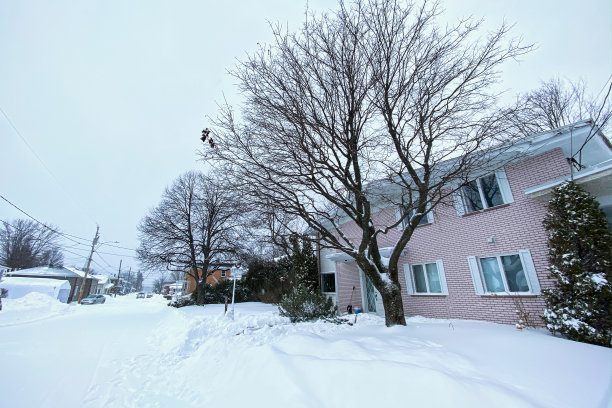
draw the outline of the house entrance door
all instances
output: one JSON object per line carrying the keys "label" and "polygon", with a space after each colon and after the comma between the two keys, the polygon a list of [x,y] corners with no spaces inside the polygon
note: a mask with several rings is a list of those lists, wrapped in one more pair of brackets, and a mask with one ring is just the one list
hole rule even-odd
{"label": "house entrance door", "polygon": [[370,279],[361,271],[361,278],[362,288],[365,288],[364,293],[362,294],[364,306],[364,312],[375,313],[381,316],[384,316],[384,308],[381,295],[376,289]]}

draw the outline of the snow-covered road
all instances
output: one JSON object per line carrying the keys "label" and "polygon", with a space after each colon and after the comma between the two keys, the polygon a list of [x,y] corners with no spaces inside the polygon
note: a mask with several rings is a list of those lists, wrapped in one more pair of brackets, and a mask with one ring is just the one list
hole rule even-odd
{"label": "snow-covered road", "polygon": [[7,302],[0,316],[0,407],[215,407],[360,407],[385,406],[458,407],[609,407],[611,403],[612,353],[610,349],[577,343],[555,338],[540,330],[518,332],[514,327],[480,322],[435,320],[412,317],[407,327],[386,328],[377,316],[360,315],[356,325],[321,323],[290,324],[279,316],[274,306],[253,303],[237,305],[235,322],[224,318],[222,305],[176,309],[167,307],[161,298],[139,299],[125,297],[107,300],[107,304],[94,306],[62,305],[35,298]]}

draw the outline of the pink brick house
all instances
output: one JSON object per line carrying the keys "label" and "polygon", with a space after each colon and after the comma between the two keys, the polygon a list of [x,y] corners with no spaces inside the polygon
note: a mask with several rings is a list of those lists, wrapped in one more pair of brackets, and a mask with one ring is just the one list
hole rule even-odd
{"label": "pink brick house", "polygon": [[[428,217],[423,219],[404,251],[400,263],[403,272],[401,280],[405,316],[418,315],[435,318],[473,319],[512,324],[517,320],[515,302],[519,299],[538,325],[544,306],[540,290],[551,285],[547,270],[547,239],[542,224],[552,188],[569,179],[572,171],[569,161],[572,157],[582,165],[577,169],[574,163],[573,179],[597,197],[612,225],[612,145],[600,132],[592,132],[590,123],[585,121],[528,138],[516,147],[520,158],[490,174],[480,174],[455,194],[453,200],[436,207]],[[347,255],[325,249],[318,252],[323,292],[335,300],[340,311],[344,312],[350,303],[366,312],[382,314],[382,302],[374,287]],[[392,224],[399,209],[388,207],[377,212],[376,220],[383,225]],[[392,246],[400,231],[392,231],[381,239],[380,247]],[[347,223],[341,226],[347,236],[358,236],[354,225]]]}

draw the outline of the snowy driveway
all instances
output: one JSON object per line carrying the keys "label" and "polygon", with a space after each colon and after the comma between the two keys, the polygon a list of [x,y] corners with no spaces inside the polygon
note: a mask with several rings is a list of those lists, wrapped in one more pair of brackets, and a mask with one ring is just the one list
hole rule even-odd
{"label": "snowy driveway", "polygon": [[361,315],[355,326],[321,323],[289,324],[277,314],[276,307],[254,303],[237,305],[235,323],[222,317],[222,306],[191,307],[178,310],[167,307],[161,299],[126,298],[109,299],[105,305],[84,306],[14,307],[9,303],[0,315],[0,406],[7,407],[254,407],[487,407],[609,407],[612,364],[612,350],[554,338],[541,331],[518,332],[514,327],[477,322],[410,319],[407,327],[385,328],[378,317]]}

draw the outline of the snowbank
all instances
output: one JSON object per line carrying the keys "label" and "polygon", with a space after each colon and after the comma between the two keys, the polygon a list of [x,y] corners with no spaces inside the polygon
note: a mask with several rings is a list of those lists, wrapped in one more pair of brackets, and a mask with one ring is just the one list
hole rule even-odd
{"label": "snowbank", "polygon": [[[254,303],[236,304],[235,321],[224,317],[222,304],[177,309],[165,306],[164,299],[137,299],[130,297],[107,298],[107,304],[88,307],[72,307],[71,312],[61,319],[21,326],[0,328],[0,355],[4,368],[0,373],[4,401],[10,406],[121,407],[216,407],[238,406],[261,407],[369,407],[375,406],[470,407],[609,407],[611,402],[612,351],[606,348],[573,342],[554,337],[542,330],[517,331],[514,327],[483,322],[410,318],[406,327],[386,328],[381,317],[365,314],[346,318],[353,325],[318,322],[293,324],[279,315],[276,306]],[[72,352],[56,360],[45,348],[56,349],[71,341]]]}
{"label": "snowbank", "polygon": [[31,292],[20,298],[16,299],[2,299],[3,308],[0,312],[0,327],[33,322],[47,319],[51,317],[63,314],[69,311],[70,306],[49,295],[38,292]]}

